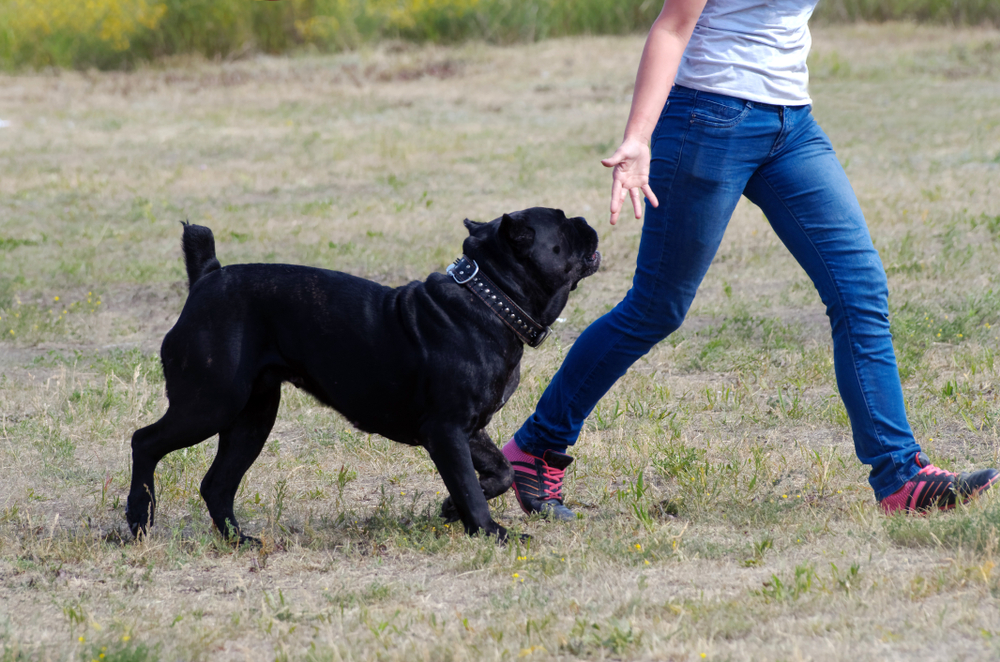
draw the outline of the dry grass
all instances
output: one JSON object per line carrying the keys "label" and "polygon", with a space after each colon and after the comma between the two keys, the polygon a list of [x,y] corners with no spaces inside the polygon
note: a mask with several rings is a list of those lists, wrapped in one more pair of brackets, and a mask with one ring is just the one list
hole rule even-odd
{"label": "dry grass", "polygon": [[[566,527],[523,518],[510,497],[497,500],[497,519],[534,536],[530,549],[467,538],[434,517],[444,488],[424,453],[352,431],[339,417],[288,387],[274,434],[238,495],[238,516],[267,541],[263,551],[232,550],[213,532],[196,488],[213,454],[213,441],[166,458],[158,470],[160,505],[154,534],[140,545],[128,541],[123,520],[130,434],[163,412],[162,378],[154,351],[184,302],[178,221],[186,217],[214,228],[222,262],[283,261],[334,267],[396,285],[443,268],[459,252],[464,217],[486,221],[503,211],[545,204],[588,216],[600,232],[606,267],[575,293],[552,342],[526,356],[522,386],[490,430],[501,441],[524,420],[575,334],[622,296],[630,281],[639,223],[605,224],[608,175],[597,163],[621,134],[641,39],[589,37],[513,48],[390,46],[353,55],[215,63],[182,60],[132,73],[49,74],[1,79],[0,198],[0,660],[288,659],[896,659],[923,652],[935,659],[980,659],[1000,653],[999,506],[990,501],[922,519],[886,519],[877,513],[835,392],[825,315],[813,288],[752,206],[741,204],[685,327],[641,361],[600,405],[576,449],[567,492],[586,518]],[[997,343],[1000,291],[996,269],[1000,189],[1000,33],[892,26],[818,30],[813,61],[815,107],[858,191],[890,276],[895,335],[914,432],[939,464],[959,470],[998,461]]]}

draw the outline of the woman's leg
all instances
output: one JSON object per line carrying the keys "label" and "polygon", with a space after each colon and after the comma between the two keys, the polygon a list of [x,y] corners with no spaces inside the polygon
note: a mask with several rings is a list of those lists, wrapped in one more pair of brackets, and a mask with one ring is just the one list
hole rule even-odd
{"label": "woman's leg", "polygon": [[872,243],[860,206],[827,137],[815,122],[808,107],[781,109],[783,128],[770,157],[749,180],[744,194],[764,211],[775,232],[810,276],[827,308],[832,328],[836,380],[849,416],[858,459],[872,467],[869,481],[879,501],[893,493],[920,471],[915,458],[920,449],[907,422],[901,385],[890,335],[887,280],[881,261]]}
{"label": "woman's leg", "polygon": [[584,421],[600,399],[633,363],[680,326],[719,245],[725,229],[747,181],[770,149],[780,125],[775,114],[753,110],[750,103],[675,87],[653,135],[650,185],[661,204],[656,209],[647,204],[633,285],[624,299],[614,309],[591,324],[574,343],[564,362],[545,391],[534,413],[514,436],[517,448],[539,458],[547,451],[562,452],[576,441]]}

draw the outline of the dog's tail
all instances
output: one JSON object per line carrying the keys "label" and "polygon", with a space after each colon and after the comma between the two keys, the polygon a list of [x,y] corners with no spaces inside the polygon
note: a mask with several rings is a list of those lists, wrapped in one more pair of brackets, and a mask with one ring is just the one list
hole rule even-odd
{"label": "dog's tail", "polygon": [[216,257],[213,232],[208,228],[203,226],[194,225],[182,221],[183,228],[182,245],[189,282],[189,290],[201,277],[222,267]]}

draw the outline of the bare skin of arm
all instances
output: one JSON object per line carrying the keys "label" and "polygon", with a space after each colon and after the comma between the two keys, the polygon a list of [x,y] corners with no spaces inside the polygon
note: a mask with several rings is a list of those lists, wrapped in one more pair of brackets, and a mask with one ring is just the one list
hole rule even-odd
{"label": "bare skin of arm", "polygon": [[642,194],[646,196],[652,206],[658,206],[658,201],[649,186],[650,151],[649,141],[670,91],[683,53],[707,0],[666,0],[648,35],[638,69],[630,112],[622,142],[612,156],[601,161],[603,165],[613,169],[613,180],[610,209],[610,224],[616,225],[626,194],[630,197],[636,220],[642,217]]}

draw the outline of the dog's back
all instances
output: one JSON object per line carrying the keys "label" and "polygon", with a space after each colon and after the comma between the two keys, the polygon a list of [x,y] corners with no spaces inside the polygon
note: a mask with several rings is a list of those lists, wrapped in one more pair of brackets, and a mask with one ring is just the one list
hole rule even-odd
{"label": "dog's back", "polygon": [[[396,289],[346,273],[307,266],[283,264],[239,264],[222,267],[215,254],[213,234],[209,228],[184,223],[182,242],[190,293],[178,321],[165,337],[160,351],[170,401],[189,398],[216,411],[229,410],[228,398],[239,402],[261,377],[291,382],[342,413],[358,427],[404,443],[416,443],[414,428],[424,406],[418,376],[436,337],[452,332],[450,315],[439,315],[440,306],[429,302],[425,283],[418,281]],[[442,274],[435,281],[454,282]]]}

